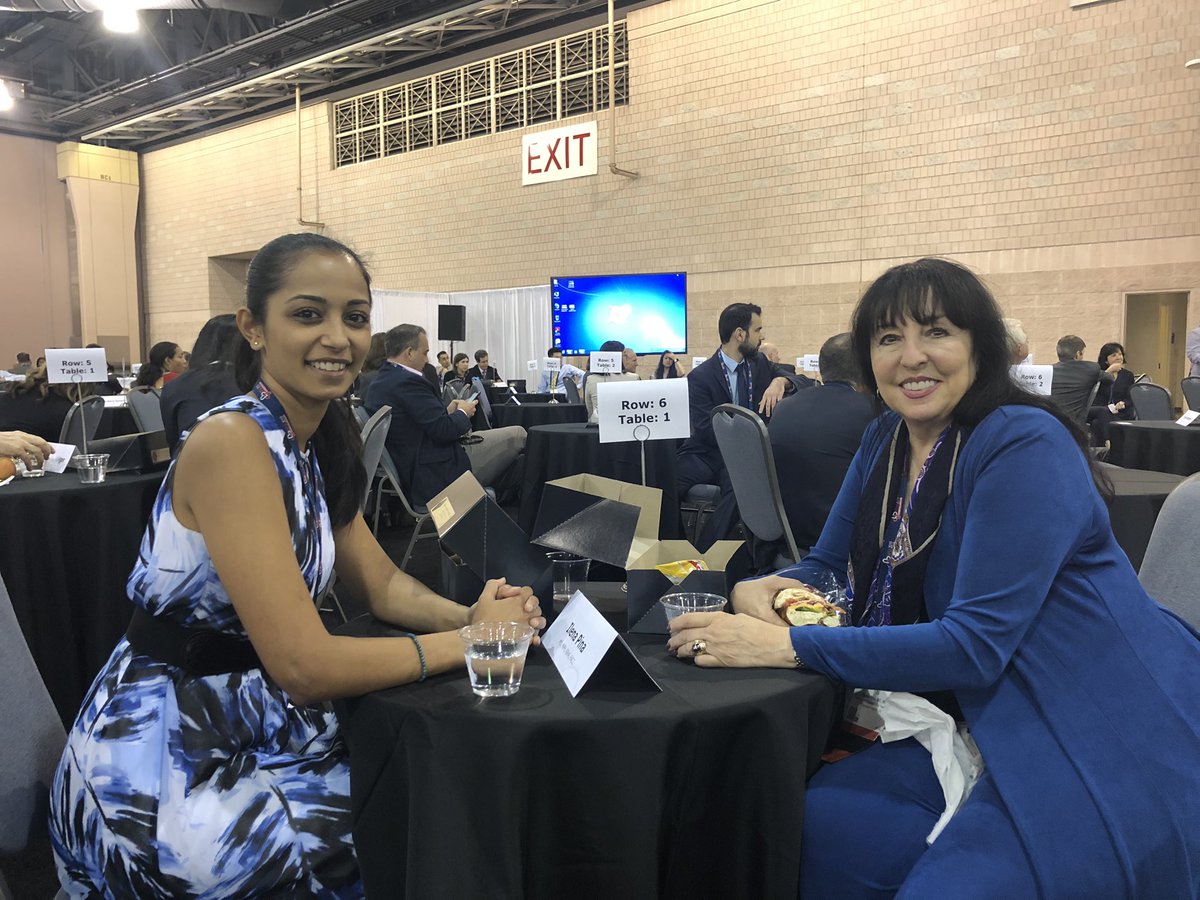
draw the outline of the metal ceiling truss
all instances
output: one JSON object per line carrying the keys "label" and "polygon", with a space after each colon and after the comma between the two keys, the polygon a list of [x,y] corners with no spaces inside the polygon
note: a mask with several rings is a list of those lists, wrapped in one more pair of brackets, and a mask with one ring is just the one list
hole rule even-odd
{"label": "metal ceiling truss", "polygon": [[82,140],[139,150],[167,140],[176,140],[213,127],[278,108],[294,97],[295,90],[323,95],[356,86],[438,56],[460,50],[509,30],[531,27],[569,14],[582,13],[604,5],[604,0],[483,0],[464,6],[248,79],[195,91],[193,95],[141,115],[116,120],[85,132]]}

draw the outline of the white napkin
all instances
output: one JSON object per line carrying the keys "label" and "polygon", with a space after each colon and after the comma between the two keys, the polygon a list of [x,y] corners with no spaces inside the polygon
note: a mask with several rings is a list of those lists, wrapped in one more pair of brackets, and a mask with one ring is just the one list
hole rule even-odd
{"label": "white napkin", "polygon": [[856,689],[847,705],[846,718],[869,730],[876,732],[883,744],[912,737],[930,752],[935,773],[942,788],[946,804],[945,810],[926,839],[928,845],[933,843],[968,796],[983,771],[983,760],[965,725],[957,727],[954,719],[925,699],[909,693]]}

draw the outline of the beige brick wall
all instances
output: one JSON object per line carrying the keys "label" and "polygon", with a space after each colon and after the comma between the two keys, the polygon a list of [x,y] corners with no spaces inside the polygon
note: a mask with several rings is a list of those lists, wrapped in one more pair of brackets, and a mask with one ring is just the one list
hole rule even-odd
{"label": "beige brick wall", "polygon": [[[932,253],[955,256],[986,275],[1006,309],[1023,320],[1038,361],[1051,362],[1056,337],[1075,331],[1092,345],[1121,336],[1125,292],[1191,290],[1189,324],[1200,322],[1200,77],[1182,64],[1200,51],[1200,2],[1123,0],[1072,11],[1065,0],[912,0],[903,4],[878,0],[668,0],[629,15],[632,103],[618,111],[619,165],[641,174],[635,181],[610,174],[608,114],[601,114],[600,176],[522,188],[519,175],[520,132],[515,131],[339,169],[331,168],[327,105],[303,110],[304,214],[365,253],[380,288],[451,291],[545,283],[552,274],[687,270],[691,296],[690,355],[712,351],[717,311],[730,300],[753,299],[765,305],[767,330],[787,355],[815,351],[825,336],[842,329],[862,285],[894,261]],[[297,229],[295,120],[285,115],[144,156],[149,340],[188,340],[225,297],[210,297],[209,257],[248,252],[276,234]]]}

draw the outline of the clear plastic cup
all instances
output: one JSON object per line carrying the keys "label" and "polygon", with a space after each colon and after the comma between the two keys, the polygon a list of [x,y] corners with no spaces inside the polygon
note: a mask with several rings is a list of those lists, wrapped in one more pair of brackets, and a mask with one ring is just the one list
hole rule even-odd
{"label": "clear plastic cup", "polygon": [[21,458],[15,457],[14,462],[17,475],[24,478],[31,478],[42,477],[45,473],[43,462],[39,458],[33,467],[28,467]]}
{"label": "clear plastic cup", "polygon": [[534,631],[532,627],[514,622],[483,622],[460,628],[458,633],[464,645],[466,664],[473,692],[481,697],[499,697],[513,695],[519,690],[526,656]]}
{"label": "clear plastic cup", "polygon": [[104,482],[106,477],[106,470],[109,454],[82,454],[74,456],[74,464],[82,484],[96,484]]}
{"label": "clear plastic cup", "polygon": [[681,592],[664,595],[660,600],[665,610],[668,623],[678,616],[686,613],[705,612],[721,612],[727,603],[727,599],[719,595],[708,593],[693,593]]}
{"label": "clear plastic cup", "polygon": [[570,599],[576,590],[580,589],[587,579],[590,567],[591,559],[567,552],[556,551],[545,554],[552,564],[553,582],[553,609],[560,610]]}

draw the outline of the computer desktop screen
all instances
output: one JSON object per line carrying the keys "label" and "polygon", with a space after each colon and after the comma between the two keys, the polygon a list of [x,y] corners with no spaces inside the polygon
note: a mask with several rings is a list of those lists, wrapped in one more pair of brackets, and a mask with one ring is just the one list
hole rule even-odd
{"label": "computer desktop screen", "polygon": [[554,277],[551,282],[552,343],[567,355],[579,355],[599,350],[604,341],[617,340],[641,354],[672,352],[682,353],[687,351],[687,307],[686,273]]}

